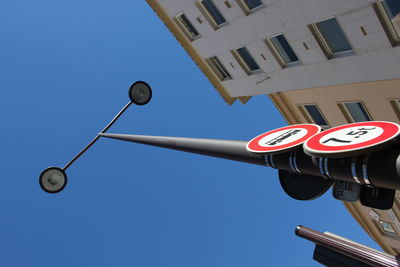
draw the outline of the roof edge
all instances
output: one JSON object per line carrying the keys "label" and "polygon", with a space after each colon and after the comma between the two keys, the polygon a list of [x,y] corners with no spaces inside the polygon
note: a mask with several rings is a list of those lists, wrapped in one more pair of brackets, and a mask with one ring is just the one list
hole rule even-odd
{"label": "roof edge", "polygon": [[168,15],[162,6],[155,0],[145,0],[153,10],[170,31],[185,50],[191,58],[203,73],[208,79],[223,99],[228,105],[232,105],[236,101],[237,97],[231,97],[216,75],[214,74],[196,50],[191,44],[180,30],[177,25],[175,25],[173,21]]}

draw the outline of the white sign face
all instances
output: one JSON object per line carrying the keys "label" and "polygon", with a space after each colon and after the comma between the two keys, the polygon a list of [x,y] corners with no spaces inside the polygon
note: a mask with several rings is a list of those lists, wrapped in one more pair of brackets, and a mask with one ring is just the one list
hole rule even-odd
{"label": "white sign face", "polygon": [[340,146],[358,144],[372,140],[380,136],[384,131],[381,127],[376,126],[374,127],[351,127],[329,133],[320,139],[320,143],[328,146],[332,146],[336,147]]}
{"label": "white sign face", "polygon": [[302,138],[307,135],[308,131],[307,129],[301,128],[293,128],[291,129],[281,130],[266,136],[262,138],[258,141],[258,145],[262,147],[273,147],[286,145],[293,142],[297,141],[297,140]]}
{"label": "white sign face", "polygon": [[309,139],[304,144],[304,149],[305,153],[311,156],[334,158],[337,157],[350,157],[373,152],[386,146],[391,144],[389,141],[397,137],[400,132],[400,125],[391,122],[377,121],[369,121],[365,122],[362,122],[344,125],[332,128],[315,135]]}
{"label": "white sign face", "polygon": [[254,138],[246,144],[246,149],[249,151],[255,153],[267,153],[282,152],[291,149],[300,145],[304,143],[307,139],[320,132],[321,130],[320,126],[312,124],[300,124],[298,125],[292,125],[273,130],[262,134]]}

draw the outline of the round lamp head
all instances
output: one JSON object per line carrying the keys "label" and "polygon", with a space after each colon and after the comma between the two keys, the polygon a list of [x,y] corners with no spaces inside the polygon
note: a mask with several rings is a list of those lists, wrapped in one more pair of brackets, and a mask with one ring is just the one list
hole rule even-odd
{"label": "round lamp head", "polygon": [[131,101],[137,105],[144,105],[148,103],[151,99],[152,95],[152,91],[150,86],[146,83],[142,81],[138,81],[134,83],[130,86],[129,93],[129,97]]}
{"label": "round lamp head", "polygon": [[65,172],[60,168],[56,167],[49,167],[42,172],[39,178],[39,183],[41,187],[45,192],[50,193],[57,193],[63,190],[65,187],[67,183],[67,176]]}

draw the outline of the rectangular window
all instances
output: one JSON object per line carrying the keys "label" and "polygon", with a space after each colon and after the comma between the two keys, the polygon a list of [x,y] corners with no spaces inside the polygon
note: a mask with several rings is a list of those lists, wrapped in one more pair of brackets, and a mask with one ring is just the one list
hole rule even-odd
{"label": "rectangular window", "polygon": [[373,4],[374,8],[381,23],[393,47],[400,44],[400,1],[396,0],[379,0]]}
{"label": "rectangular window", "polygon": [[175,17],[175,21],[187,37],[188,39],[192,41],[200,37],[200,35],[197,30],[196,30],[192,24],[183,13],[181,13]]}
{"label": "rectangular window", "polygon": [[317,105],[313,104],[305,104],[307,105],[298,106],[298,107],[300,111],[303,115],[305,117],[306,121],[310,123],[314,123],[322,127],[323,128],[329,128],[329,125],[324,117],[322,113],[319,109]]}
{"label": "rectangular window", "polygon": [[233,56],[235,57],[238,62],[242,67],[247,74],[250,75],[259,72],[261,69],[251,55],[246,47],[242,47],[232,51]]}
{"label": "rectangular window", "polygon": [[339,103],[338,105],[345,117],[348,122],[350,123],[354,122],[371,121],[371,118],[362,102],[347,102],[343,103]]}
{"label": "rectangular window", "polygon": [[391,223],[383,221],[378,219],[377,221],[373,220],[373,221],[375,225],[378,229],[380,233],[384,236],[397,240],[399,240],[399,237],[393,227]]}
{"label": "rectangular window", "polygon": [[200,6],[199,4],[200,9],[215,29],[219,28],[220,27],[226,23],[225,19],[213,2],[210,0],[202,0],[199,2]]}
{"label": "rectangular window", "polygon": [[344,55],[348,55],[352,54],[352,48],[348,40],[340,26],[335,18],[331,18],[326,20],[325,20],[309,25],[309,28],[326,56],[329,59]]}
{"label": "rectangular window", "polygon": [[378,222],[379,224],[380,230],[386,235],[392,237],[398,238],[398,236],[393,227],[392,224],[384,221],[379,220]]}
{"label": "rectangular window", "polygon": [[393,109],[399,120],[400,120],[400,100],[398,99],[393,99],[395,100],[390,100],[390,103]]}
{"label": "rectangular window", "polygon": [[399,255],[400,253],[400,249],[392,247],[391,246],[392,251],[393,249],[394,255]]}
{"label": "rectangular window", "polygon": [[237,1],[239,5],[247,15],[252,13],[253,12],[257,10],[263,6],[263,4],[261,0],[237,0]]}
{"label": "rectangular window", "polygon": [[206,60],[206,61],[210,67],[218,77],[221,81],[233,79],[229,73],[216,56],[215,56],[207,59]]}
{"label": "rectangular window", "polygon": [[281,66],[282,68],[287,67],[293,65],[298,65],[294,63],[299,63],[299,60],[295,53],[287,41],[285,37],[281,34],[280,34],[266,40],[266,43],[269,48],[276,59]]}

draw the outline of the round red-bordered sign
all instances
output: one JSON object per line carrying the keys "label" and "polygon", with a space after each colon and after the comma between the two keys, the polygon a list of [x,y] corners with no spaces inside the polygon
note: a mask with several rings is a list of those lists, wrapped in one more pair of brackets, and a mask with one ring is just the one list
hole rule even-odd
{"label": "round red-bordered sign", "polygon": [[400,133],[400,125],[392,122],[378,121],[370,121],[366,122],[353,123],[332,128],[315,135],[304,143],[304,152],[311,156],[324,157],[328,158],[349,157],[355,156],[372,152],[381,149],[390,144],[390,141],[397,137]]}
{"label": "round red-bordered sign", "polygon": [[297,125],[292,125],[273,130],[262,134],[254,138],[247,143],[246,148],[249,151],[255,153],[268,153],[283,152],[291,149],[302,144],[311,137],[317,134],[321,131],[321,127],[317,125],[313,124],[299,124]]}

